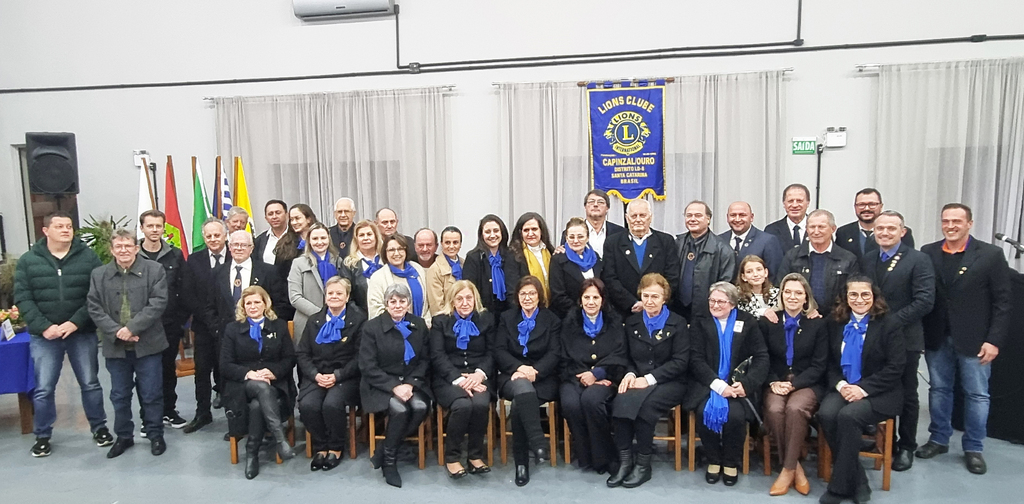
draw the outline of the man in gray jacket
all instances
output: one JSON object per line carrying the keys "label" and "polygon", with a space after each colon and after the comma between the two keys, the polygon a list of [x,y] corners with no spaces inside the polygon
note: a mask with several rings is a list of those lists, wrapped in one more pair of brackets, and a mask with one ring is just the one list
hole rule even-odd
{"label": "man in gray jacket", "polygon": [[735,273],[736,261],[734,252],[723,239],[709,231],[711,216],[711,209],[704,201],[693,201],[686,206],[684,213],[685,222],[688,232],[676,236],[676,244],[680,259],[681,270],[678,295],[672,295],[676,305],[675,311],[691,322],[694,316],[709,315],[708,299],[710,286],[719,281],[732,282]]}
{"label": "man in gray jacket", "polygon": [[103,344],[103,354],[111,379],[110,399],[114,407],[115,417],[114,430],[117,438],[106,457],[114,459],[133,445],[132,390],[138,385],[140,400],[145,416],[143,420],[153,455],[161,455],[167,449],[163,438],[162,353],[168,346],[161,318],[167,304],[168,295],[164,268],[156,262],[137,259],[138,246],[133,233],[125,229],[117,229],[110,244],[114,261],[92,272],[88,300],[89,313],[96,324]]}

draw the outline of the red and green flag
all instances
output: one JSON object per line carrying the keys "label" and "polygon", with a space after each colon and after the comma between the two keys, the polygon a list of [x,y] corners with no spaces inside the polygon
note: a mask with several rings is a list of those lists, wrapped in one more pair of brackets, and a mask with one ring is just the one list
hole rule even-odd
{"label": "red and green flag", "polygon": [[209,208],[207,194],[203,182],[203,178],[200,165],[197,157],[193,156],[192,161],[193,194],[192,227],[192,234],[193,252],[201,250],[205,248],[205,243],[203,235],[203,224],[212,214]]}
{"label": "red and green flag", "polygon": [[166,217],[165,222],[164,239],[170,244],[182,250],[184,256],[187,258],[189,252],[188,247],[187,240],[183,232],[183,226],[179,210],[171,155],[167,156],[165,191],[165,212]]}

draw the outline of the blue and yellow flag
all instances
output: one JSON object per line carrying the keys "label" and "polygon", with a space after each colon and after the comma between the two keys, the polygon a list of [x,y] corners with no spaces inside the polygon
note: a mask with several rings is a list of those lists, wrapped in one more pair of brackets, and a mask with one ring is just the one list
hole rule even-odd
{"label": "blue and yellow flag", "polygon": [[589,84],[588,89],[592,180],[594,188],[601,189],[627,202],[651,194],[657,200],[665,200],[664,143],[663,129],[664,121],[663,101],[664,83],[660,80],[654,86],[643,80],[635,88],[630,81],[620,83]]}

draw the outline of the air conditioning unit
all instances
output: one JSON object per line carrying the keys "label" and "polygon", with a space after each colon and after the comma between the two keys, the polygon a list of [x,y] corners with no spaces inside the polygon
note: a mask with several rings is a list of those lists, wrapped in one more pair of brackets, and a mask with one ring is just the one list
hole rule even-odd
{"label": "air conditioning unit", "polygon": [[292,0],[294,15],[301,20],[313,20],[329,18],[355,17],[389,15],[393,13],[395,8],[395,0]]}

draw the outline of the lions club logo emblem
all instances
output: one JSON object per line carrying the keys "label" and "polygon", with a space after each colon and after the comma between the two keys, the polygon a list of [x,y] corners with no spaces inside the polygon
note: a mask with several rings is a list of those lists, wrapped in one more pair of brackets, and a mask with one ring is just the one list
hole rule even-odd
{"label": "lions club logo emblem", "polygon": [[624,111],[616,114],[610,119],[603,136],[607,139],[614,151],[622,155],[631,155],[640,152],[651,133],[641,114],[631,111]]}

